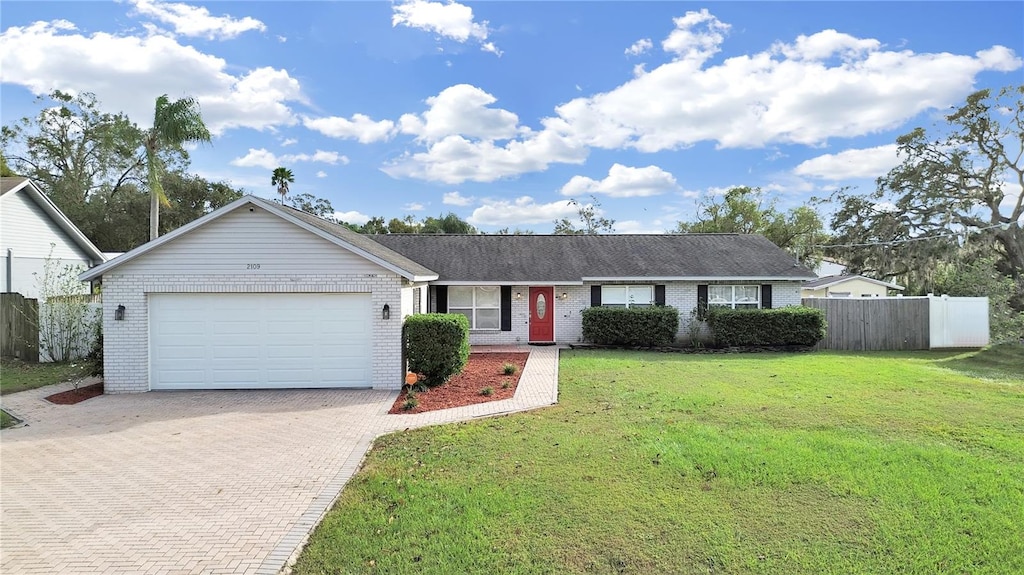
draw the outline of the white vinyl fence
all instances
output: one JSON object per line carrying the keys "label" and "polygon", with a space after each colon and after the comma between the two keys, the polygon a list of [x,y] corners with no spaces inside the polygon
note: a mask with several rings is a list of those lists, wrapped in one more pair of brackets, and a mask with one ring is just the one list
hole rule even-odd
{"label": "white vinyl fence", "polygon": [[987,297],[971,297],[929,296],[930,348],[982,347],[989,344],[989,302]]}

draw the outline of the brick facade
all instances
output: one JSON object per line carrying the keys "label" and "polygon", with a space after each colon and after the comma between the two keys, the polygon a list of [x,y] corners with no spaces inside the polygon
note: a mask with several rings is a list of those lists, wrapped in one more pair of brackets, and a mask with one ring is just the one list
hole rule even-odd
{"label": "brick facade", "polygon": [[[402,278],[393,274],[359,275],[264,275],[257,278],[244,275],[134,275],[115,272],[103,276],[104,373],[105,393],[149,392],[149,341],[148,294],[155,293],[371,293],[373,334],[365,334],[372,339],[372,386],[376,389],[399,389],[402,383],[404,372],[401,357]],[[114,315],[118,304],[126,307],[124,321],[114,321]],[[372,312],[383,309],[384,303],[391,307],[391,320],[383,320],[381,314]]]}
{"label": "brick facade", "polygon": [[[632,286],[639,282],[587,282],[582,285],[554,286],[555,340],[560,343],[582,343],[582,311],[590,306],[591,285],[612,285],[619,283]],[[470,342],[474,345],[499,345],[529,342],[529,286],[513,285],[512,293],[522,293],[522,299],[512,299],[512,331],[471,331]],[[666,305],[677,307],[681,315],[677,339],[685,339],[689,337],[690,312],[697,307],[697,284],[722,285],[738,285],[742,284],[761,285],[756,282],[664,282],[666,289]],[[771,282],[773,308],[801,304],[800,288],[802,282]],[[436,309],[433,290],[431,290],[430,310]],[[564,292],[566,299],[560,298]]]}

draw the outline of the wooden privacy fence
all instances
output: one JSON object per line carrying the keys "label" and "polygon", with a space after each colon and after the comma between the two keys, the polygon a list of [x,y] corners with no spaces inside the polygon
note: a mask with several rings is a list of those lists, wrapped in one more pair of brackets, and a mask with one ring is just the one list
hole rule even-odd
{"label": "wooden privacy fence", "polygon": [[949,347],[981,347],[989,343],[988,298],[971,298],[922,296],[916,297],[843,298],[803,298],[802,305],[824,310],[828,326],[826,337],[816,345],[816,349],[859,350],[921,350]]}
{"label": "wooden privacy fence", "polygon": [[38,308],[37,300],[25,298],[20,293],[0,293],[0,356],[16,358],[29,362],[39,362]]}

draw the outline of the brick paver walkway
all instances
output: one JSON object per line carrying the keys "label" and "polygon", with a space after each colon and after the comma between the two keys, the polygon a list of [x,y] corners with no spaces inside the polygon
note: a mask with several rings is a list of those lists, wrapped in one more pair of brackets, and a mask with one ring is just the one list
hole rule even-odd
{"label": "brick paver walkway", "polygon": [[3,406],[29,424],[0,433],[0,573],[277,574],[296,553],[357,468],[374,438],[386,432],[531,409],[557,402],[557,348],[534,347],[513,399],[414,415],[387,415],[397,393],[381,391],[307,390],[171,392],[102,396],[74,406],[55,406],[41,398],[70,386],[49,387],[3,397]]}

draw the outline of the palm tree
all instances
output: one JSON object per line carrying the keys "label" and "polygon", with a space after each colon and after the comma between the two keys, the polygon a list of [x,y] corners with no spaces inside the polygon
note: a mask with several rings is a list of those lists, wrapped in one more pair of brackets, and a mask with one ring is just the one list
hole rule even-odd
{"label": "palm tree", "polygon": [[291,170],[283,167],[279,167],[273,170],[271,184],[277,187],[277,191],[281,197],[281,203],[283,204],[285,198],[289,191],[289,184],[295,181],[294,176]]}
{"label": "palm tree", "polygon": [[159,234],[159,209],[161,204],[168,206],[169,202],[163,190],[160,179],[163,172],[163,162],[159,153],[164,150],[180,150],[184,144],[192,142],[202,143],[211,141],[210,133],[202,119],[198,103],[195,99],[188,97],[171,102],[166,94],[156,98],[153,126],[146,132],[144,141],[148,183],[150,190],[150,240],[156,239]]}

